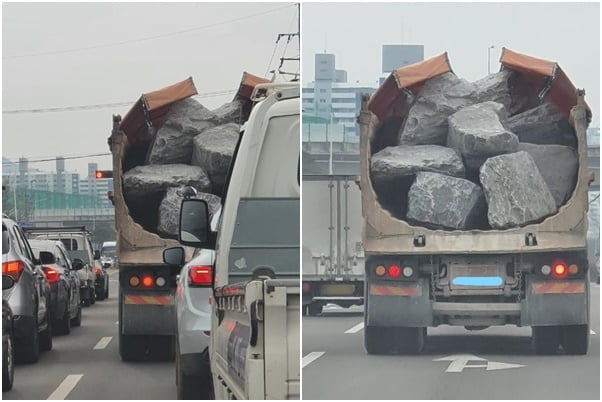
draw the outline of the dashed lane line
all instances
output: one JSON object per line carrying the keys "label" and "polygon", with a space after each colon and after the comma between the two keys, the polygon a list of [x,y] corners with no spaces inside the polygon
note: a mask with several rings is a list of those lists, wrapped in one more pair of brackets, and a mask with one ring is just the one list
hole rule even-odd
{"label": "dashed lane line", "polygon": [[360,322],[360,323],[345,331],[345,333],[352,334],[356,333],[364,329],[364,322]]}
{"label": "dashed lane line", "polygon": [[325,354],[325,352],[312,352],[302,358],[302,368],[304,368],[305,367]]}
{"label": "dashed lane line", "polygon": [[63,381],[56,389],[47,399],[50,400],[64,400],[74,388],[84,375],[82,374],[71,374],[66,377]]}
{"label": "dashed lane line", "polygon": [[99,342],[94,346],[93,350],[101,350],[106,348],[109,343],[112,339],[112,337],[102,337]]}

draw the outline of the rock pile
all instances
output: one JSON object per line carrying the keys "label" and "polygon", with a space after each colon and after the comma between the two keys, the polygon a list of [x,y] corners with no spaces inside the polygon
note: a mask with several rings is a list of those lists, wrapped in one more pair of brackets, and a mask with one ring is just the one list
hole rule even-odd
{"label": "rock pile", "polygon": [[243,106],[240,100],[225,104],[212,112],[191,97],[172,104],[161,126],[150,129],[151,139],[147,145],[146,157],[143,164],[129,169],[123,176],[123,192],[132,217],[147,230],[165,237],[177,238],[177,231],[180,207],[183,196],[183,189],[187,186],[193,186],[198,192],[196,198],[205,199],[209,204],[211,217],[220,206],[220,198],[234,150],[239,136],[240,123],[243,118]]}
{"label": "rock pile", "polygon": [[372,143],[385,143],[379,136],[390,137],[392,121],[398,124],[397,144],[376,150],[371,159],[371,178],[380,203],[394,216],[415,225],[444,230],[505,229],[537,222],[555,213],[570,197],[576,183],[578,169],[577,140],[567,118],[554,106],[548,103],[538,104],[537,99],[519,73],[511,70],[504,70],[472,83],[462,80],[450,72],[430,78],[415,97],[407,115],[403,120],[397,116],[384,123]]}

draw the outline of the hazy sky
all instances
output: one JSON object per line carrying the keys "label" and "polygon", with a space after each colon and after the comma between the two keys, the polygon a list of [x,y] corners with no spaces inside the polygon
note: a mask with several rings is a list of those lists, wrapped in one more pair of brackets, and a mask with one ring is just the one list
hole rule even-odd
{"label": "hazy sky", "polygon": [[314,54],[325,52],[336,54],[336,68],[347,70],[349,82],[376,83],[381,75],[382,44],[423,44],[426,59],[447,51],[452,68],[457,75],[471,82],[487,75],[488,46],[496,46],[491,51],[492,71],[498,71],[501,48],[506,47],[517,52],[557,62],[570,78],[575,86],[586,89],[586,100],[594,113],[592,125],[600,126],[600,3],[372,3],[336,4],[304,3],[302,13],[302,35],[303,83],[312,82],[314,75]]}
{"label": "hazy sky", "polygon": [[[23,156],[32,160],[47,157],[108,153],[107,139],[112,128],[112,114],[125,114],[142,93],[156,90],[192,76],[199,93],[237,89],[244,70],[263,77],[275,48],[277,34],[287,32],[295,32],[297,27],[297,7],[290,3],[2,3],[2,155],[13,160]],[[42,113],[6,114],[7,111],[114,103],[131,102],[127,105],[99,109]],[[87,162],[98,162],[100,168],[111,169],[111,156],[66,160],[66,170],[87,174]],[[212,109],[232,100],[234,94],[197,100]],[[287,42],[283,41],[277,47],[271,67],[275,68]],[[53,172],[55,164],[51,163],[29,163],[31,167]],[[286,54],[291,57],[298,51],[291,42]],[[137,41],[133,40],[150,37],[160,38]],[[104,46],[126,41],[123,45]],[[82,48],[92,48],[87,50],[65,51]]]}

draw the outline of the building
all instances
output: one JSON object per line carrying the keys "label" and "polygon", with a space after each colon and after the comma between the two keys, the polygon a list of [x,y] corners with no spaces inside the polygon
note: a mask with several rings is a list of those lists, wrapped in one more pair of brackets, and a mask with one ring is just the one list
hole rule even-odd
{"label": "building", "polygon": [[99,198],[99,206],[102,208],[112,208],[113,206],[111,202],[108,198],[108,191],[113,191],[113,178],[103,179],[96,179],[96,170],[98,170],[98,163],[88,163],[88,175],[79,181],[79,190],[80,194]]}
{"label": "building", "polygon": [[396,44],[382,45],[382,68],[381,73],[383,74],[379,79],[379,85],[381,85],[388,75],[399,68],[419,62],[424,60],[424,45]]}

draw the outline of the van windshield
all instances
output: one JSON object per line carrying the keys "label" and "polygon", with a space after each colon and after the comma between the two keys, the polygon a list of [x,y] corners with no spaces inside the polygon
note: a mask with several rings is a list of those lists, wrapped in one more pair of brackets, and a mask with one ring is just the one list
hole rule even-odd
{"label": "van windshield", "polygon": [[101,255],[107,257],[115,257],[116,255],[116,246],[103,246],[101,249]]}

